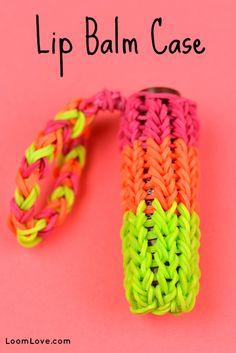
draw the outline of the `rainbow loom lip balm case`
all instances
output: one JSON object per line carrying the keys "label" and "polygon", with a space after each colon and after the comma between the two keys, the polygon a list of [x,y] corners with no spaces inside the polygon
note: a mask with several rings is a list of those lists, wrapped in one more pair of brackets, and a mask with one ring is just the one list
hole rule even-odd
{"label": "rainbow loom lip balm case", "polygon": [[162,88],[155,88],[139,92],[131,96],[127,101],[122,117],[119,137],[121,156],[122,202],[124,213],[122,233],[126,296],[134,313],[143,313],[150,312],[160,315],[168,312],[175,313],[187,312],[193,308],[199,288],[199,280],[200,276],[198,251],[200,234],[199,227],[199,218],[196,212],[196,197],[199,174],[198,153],[197,142],[198,144],[199,125],[196,114],[196,104],[181,97],[176,90]]}
{"label": "rainbow loom lip balm case", "polygon": [[[80,176],[85,164],[87,142],[91,125],[98,112],[102,110],[118,110],[122,112],[119,136],[121,163],[122,204],[124,212],[123,223],[121,233],[124,263],[124,280],[126,295],[133,313],[145,313],[150,312],[160,315],[169,312],[176,314],[189,311],[193,308],[198,293],[200,276],[198,251],[200,234],[199,225],[199,218],[196,212],[197,187],[199,178],[198,147],[199,124],[196,114],[196,104],[189,100],[181,97],[176,90],[158,87],[138,92],[125,100],[119,92],[104,90],[89,99],[78,99],[71,102],[49,122],[26,151],[16,177],[17,188],[11,203],[11,212],[9,218],[9,226],[15,234],[18,242],[25,247],[37,246],[42,240],[55,226],[60,224],[71,210],[78,190]],[[47,176],[50,165],[54,165],[55,185],[46,205],[40,212],[36,211],[35,205],[40,193],[40,181]]]}

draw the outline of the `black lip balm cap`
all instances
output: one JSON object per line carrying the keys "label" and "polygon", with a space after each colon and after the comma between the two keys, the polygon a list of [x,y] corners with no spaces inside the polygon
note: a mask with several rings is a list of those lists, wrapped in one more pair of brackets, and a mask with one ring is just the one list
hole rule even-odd
{"label": "black lip balm cap", "polygon": [[177,90],[171,88],[165,87],[150,87],[152,88],[148,88],[141,90],[144,92],[161,93],[167,93],[174,94],[178,96],[182,96],[181,95]]}

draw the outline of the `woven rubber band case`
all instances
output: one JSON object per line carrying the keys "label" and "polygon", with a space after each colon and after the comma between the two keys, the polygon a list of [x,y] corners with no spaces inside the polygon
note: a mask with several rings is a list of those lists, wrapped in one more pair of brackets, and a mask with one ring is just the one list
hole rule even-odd
{"label": "woven rubber band case", "polygon": [[[10,227],[16,235],[18,242],[25,247],[31,247],[40,243],[50,230],[62,222],[73,206],[78,188],[80,175],[85,163],[87,142],[92,121],[100,110],[117,110],[122,111],[119,136],[121,159],[121,172],[122,204],[124,212],[121,234],[124,263],[124,283],[128,302],[133,313],[151,313],[161,315],[169,312],[176,314],[190,311],[193,307],[198,293],[200,276],[198,251],[200,234],[199,219],[196,210],[197,189],[199,176],[198,147],[199,124],[196,114],[196,103],[181,97],[177,91],[164,88],[155,88],[137,92],[126,100],[117,92],[105,90],[88,99],[78,99],[68,104],[65,110],[57,114],[54,120],[49,121],[46,127],[26,151],[16,177],[17,188],[11,203],[9,222]],[[54,164],[55,186],[43,211],[36,212],[35,205],[40,193],[40,180],[47,175],[50,164]]]}

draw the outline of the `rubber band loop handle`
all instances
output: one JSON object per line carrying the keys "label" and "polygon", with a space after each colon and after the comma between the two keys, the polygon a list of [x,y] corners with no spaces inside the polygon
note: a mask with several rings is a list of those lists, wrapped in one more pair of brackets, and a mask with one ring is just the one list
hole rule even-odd
{"label": "rubber band loop handle", "polygon": [[[91,125],[98,112],[106,110],[112,111],[117,110],[121,111],[124,107],[125,101],[119,92],[104,90],[89,99],[78,99],[71,102],[67,105],[64,111],[58,113],[53,120],[50,120],[43,131],[39,133],[36,139],[27,149],[17,174],[16,181],[17,186],[14,197],[11,202],[11,212],[9,218],[9,226],[16,235],[18,242],[25,247],[33,247],[40,243],[46,234],[56,226],[62,223],[67,215],[72,209],[78,189],[80,176],[86,161],[86,146],[90,131]],[[40,193],[40,181],[46,177],[52,164],[54,167],[54,175],[56,179],[53,190],[44,209],[36,214],[35,206]]]}

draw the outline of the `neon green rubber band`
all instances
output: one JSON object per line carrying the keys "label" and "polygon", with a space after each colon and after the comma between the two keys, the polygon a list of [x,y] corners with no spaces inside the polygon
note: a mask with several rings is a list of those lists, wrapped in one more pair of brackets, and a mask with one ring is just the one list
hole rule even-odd
{"label": "neon green rubber band", "polygon": [[34,163],[38,160],[42,158],[46,157],[49,159],[50,163],[53,159],[54,146],[51,144],[47,146],[37,150],[35,150],[35,146],[34,143],[26,150],[25,154],[28,164],[32,164]]}
{"label": "neon green rubber band", "polygon": [[74,192],[68,187],[66,186],[60,186],[56,188],[51,195],[50,200],[52,200],[52,201],[58,198],[65,196],[67,203],[69,207],[70,208],[71,208],[74,202],[75,196]]}
{"label": "neon green rubber band", "polygon": [[23,210],[27,210],[31,208],[36,201],[38,197],[40,192],[40,188],[38,184],[36,184],[32,189],[29,195],[26,199],[20,194],[18,189],[16,189],[15,194],[15,200],[18,206]]}

